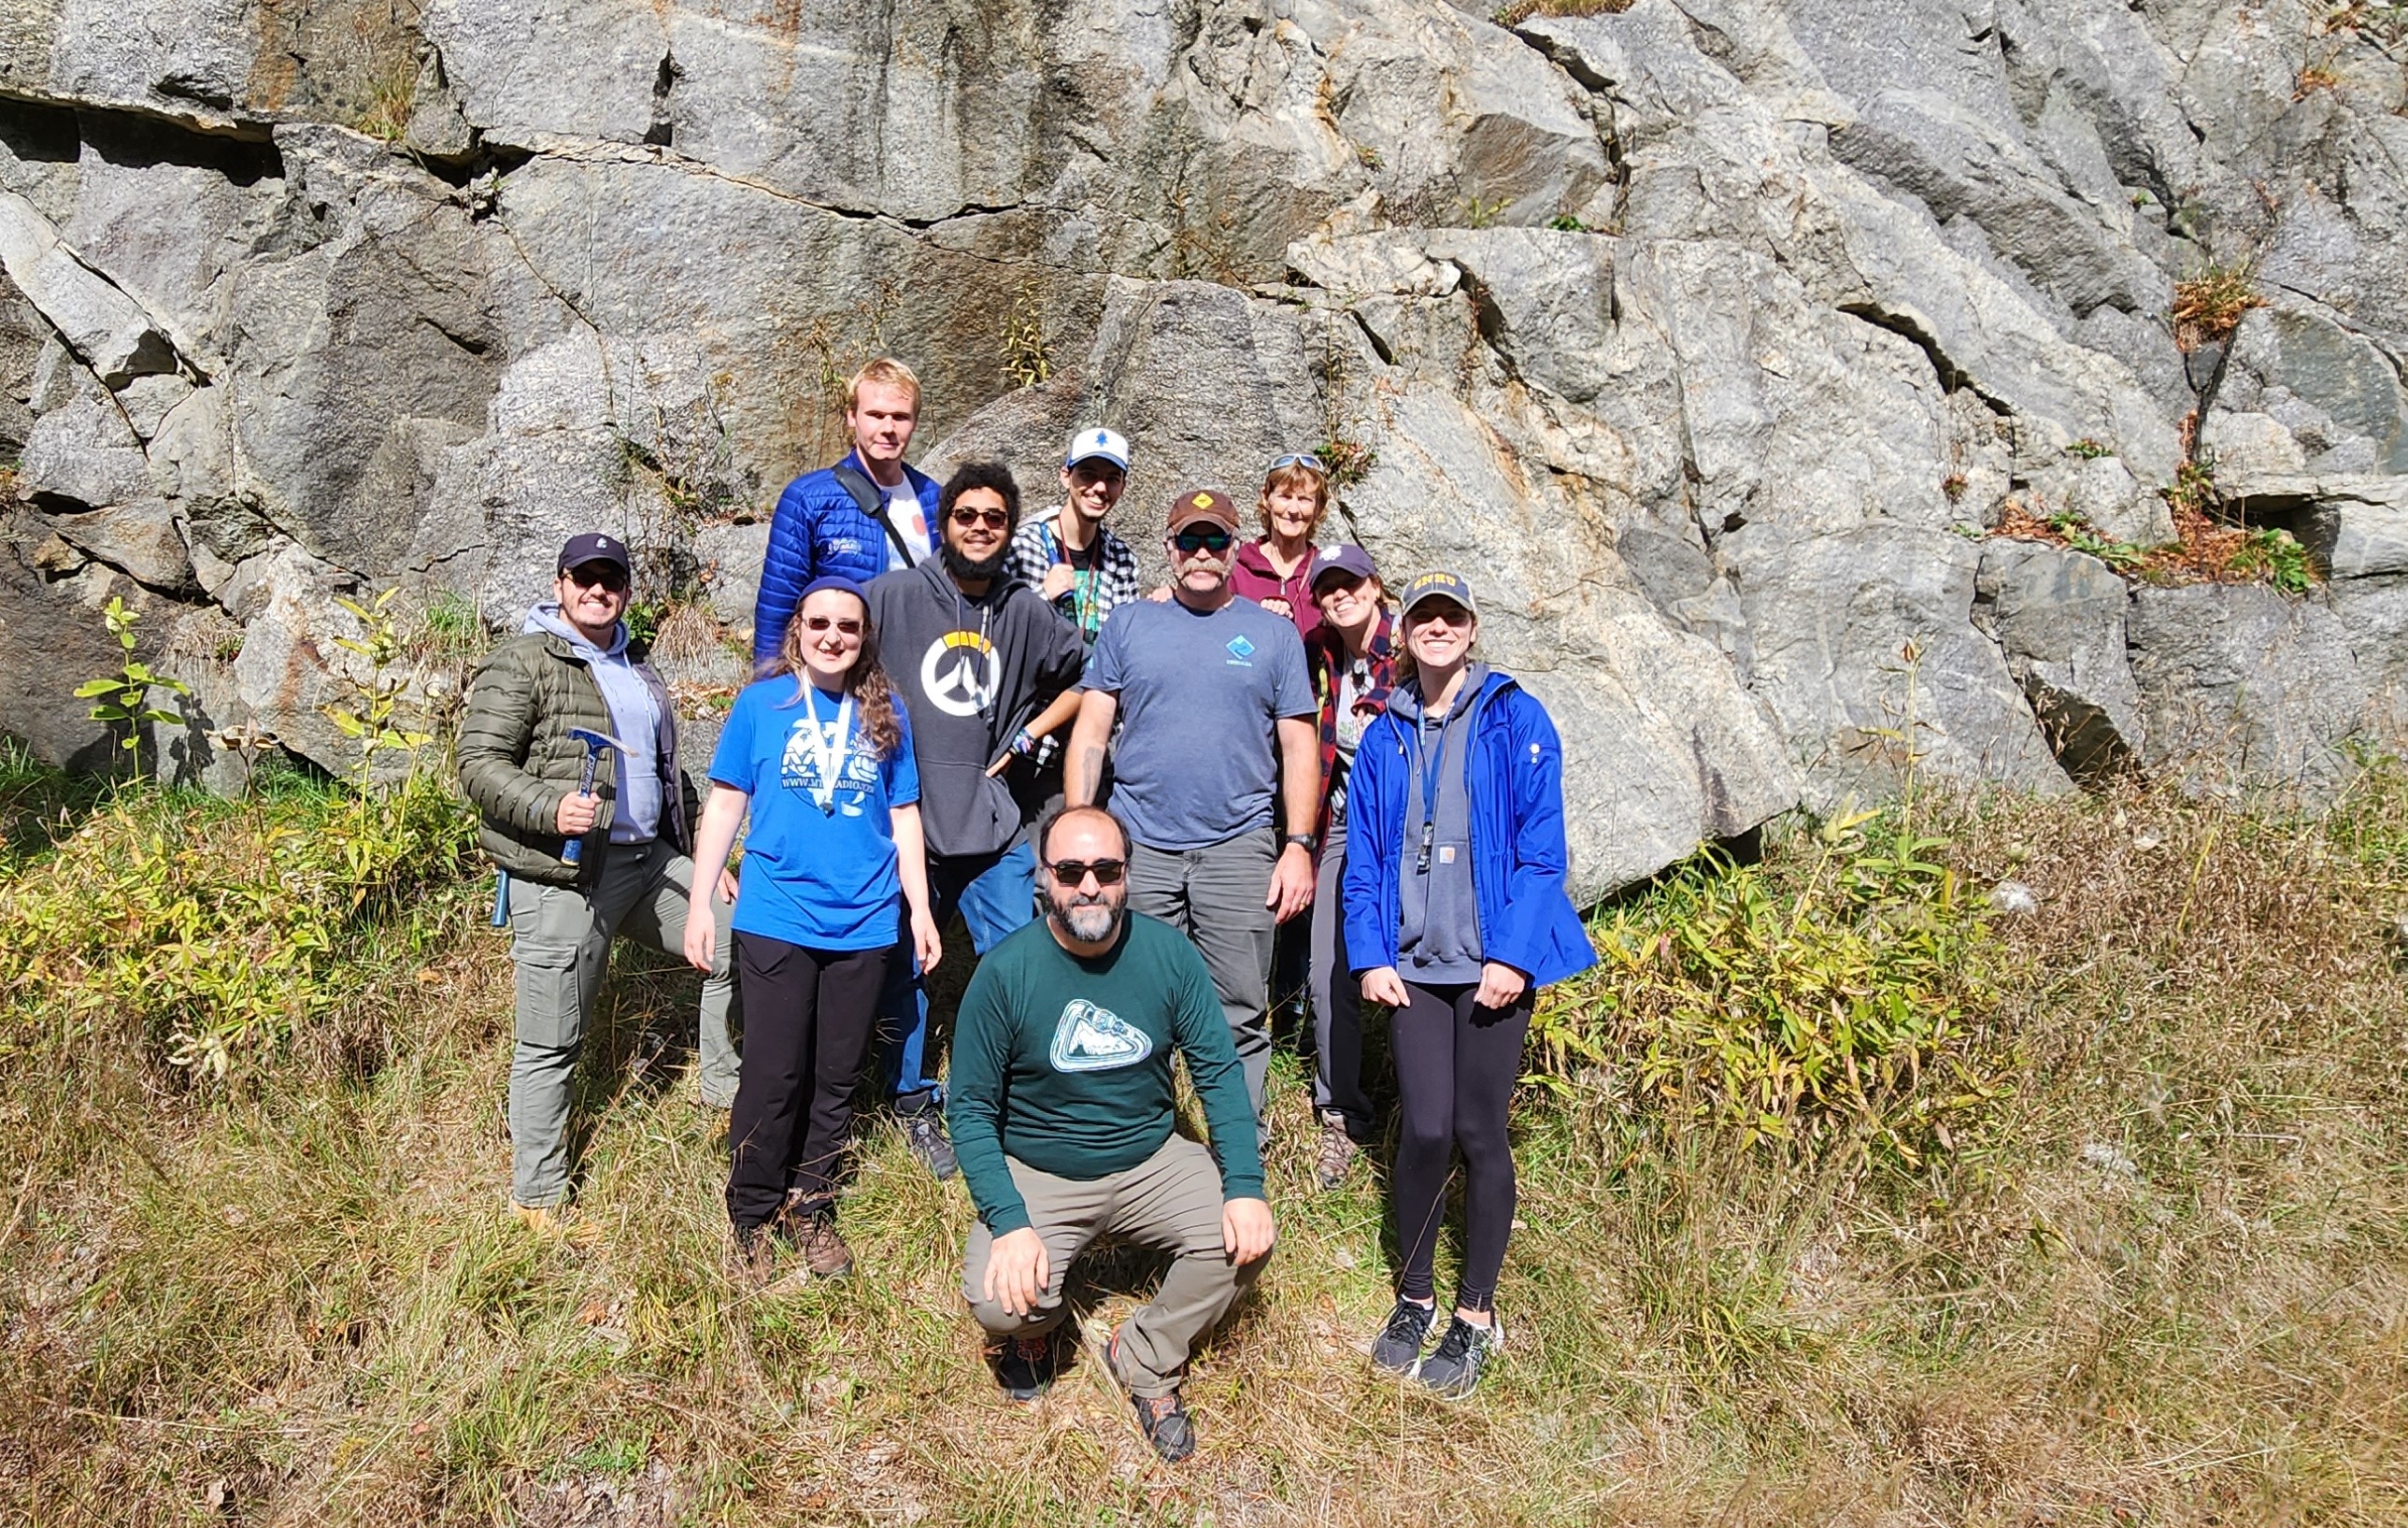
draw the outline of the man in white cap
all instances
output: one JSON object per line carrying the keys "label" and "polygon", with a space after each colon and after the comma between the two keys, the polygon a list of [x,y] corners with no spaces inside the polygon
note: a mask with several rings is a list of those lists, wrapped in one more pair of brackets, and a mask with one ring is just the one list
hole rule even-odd
{"label": "man in white cap", "polygon": [[1111,610],[1142,595],[1137,558],[1131,549],[1103,523],[1125,490],[1130,448],[1123,436],[1098,425],[1082,428],[1070,440],[1060,473],[1066,502],[1019,526],[1010,543],[1009,574],[1037,589],[1063,617],[1072,622],[1090,649]]}

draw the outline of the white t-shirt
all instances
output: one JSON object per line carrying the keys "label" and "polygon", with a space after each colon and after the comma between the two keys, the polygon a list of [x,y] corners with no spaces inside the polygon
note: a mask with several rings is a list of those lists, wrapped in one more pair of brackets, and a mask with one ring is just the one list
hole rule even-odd
{"label": "white t-shirt", "polygon": [[908,479],[903,483],[883,490],[885,516],[899,534],[910,563],[914,566],[925,560],[934,550],[929,525],[916,494]]}

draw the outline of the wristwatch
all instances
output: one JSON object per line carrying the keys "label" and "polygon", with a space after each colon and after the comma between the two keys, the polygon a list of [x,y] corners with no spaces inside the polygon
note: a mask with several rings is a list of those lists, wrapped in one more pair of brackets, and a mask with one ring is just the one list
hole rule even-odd
{"label": "wristwatch", "polygon": [[1286,835],[1283,841],[1283,845],[1303,847],[1308,854],[1315,852],[1318,845],[1317,836],[1311,833],[1295,833]]}

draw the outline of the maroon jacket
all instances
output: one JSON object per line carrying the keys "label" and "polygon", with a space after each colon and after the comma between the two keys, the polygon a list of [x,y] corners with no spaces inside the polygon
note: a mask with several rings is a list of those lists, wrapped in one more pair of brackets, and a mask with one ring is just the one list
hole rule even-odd
{"label": "maroon jacket", "polygon": [[1310,649],[1314,633],[1323,625],[1319,611],[1312,598],[1309,577],[1314,557],[1309,553],[1292,575],[1283,581],[1273,569],[1259,541],[1240,543],[1237,548],[1230,581],[1233,593],[1259,603],[1273,599],[1286,601],[1289,615]]}

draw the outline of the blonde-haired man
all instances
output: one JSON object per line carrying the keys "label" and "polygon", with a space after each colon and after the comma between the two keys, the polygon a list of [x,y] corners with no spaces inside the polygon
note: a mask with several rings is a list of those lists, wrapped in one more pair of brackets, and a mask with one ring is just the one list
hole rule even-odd
{"label": "blonde-haired man", "polygon": [[755,608],[752,638],[756,665],[776,656],[804,587],[819,577],[838,576],[864,584],[891,568],[916,565],[937,550],[938,483],[903,462],[916,425],[920,385],[911,369],[890,356],[867,363],[846,384],[846,419],[853,449],[838,463],[790,482],[776,505]]}

